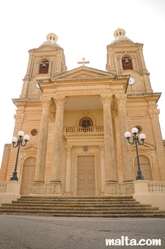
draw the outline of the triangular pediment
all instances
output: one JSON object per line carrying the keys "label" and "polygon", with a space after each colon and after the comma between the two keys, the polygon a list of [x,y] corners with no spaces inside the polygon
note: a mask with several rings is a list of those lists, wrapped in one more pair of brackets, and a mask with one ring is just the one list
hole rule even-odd
{"label": "triangular pediment", "polygon": [[82,67],[79,67],[75,69],[68,71],[59,75],[55,77],[56,80],[69,79],[82,78],[80,79],[85,78],[101,78],[105,77],[110,78],[114,78],[114,75],[111,73],[104,71],[88,67],[84,66],[80,66]]}

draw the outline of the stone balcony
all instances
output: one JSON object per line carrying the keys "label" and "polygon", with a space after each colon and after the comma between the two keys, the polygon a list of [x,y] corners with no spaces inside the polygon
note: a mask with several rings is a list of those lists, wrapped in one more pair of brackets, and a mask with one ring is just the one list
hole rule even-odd
{"label": "stone balcony", "polygon": [[77,126],[68,126],[64,127],[64,136],[103,136],[104,134],[104,127],[102,126],[91,126],[87,127]]}

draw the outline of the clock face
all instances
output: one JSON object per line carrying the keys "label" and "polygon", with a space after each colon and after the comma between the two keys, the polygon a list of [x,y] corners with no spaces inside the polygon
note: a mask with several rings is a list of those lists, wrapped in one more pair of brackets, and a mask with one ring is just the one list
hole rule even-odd
{"label": "clock face", "polygon": [[41,88],[39,86],[37,82],[36,84],[36,88],[39,89]]}
{"label": "clock face", "polygon": [[129,85],[132,85],[136,83],[136,79],[135,78],[131,76],[129,80]]}

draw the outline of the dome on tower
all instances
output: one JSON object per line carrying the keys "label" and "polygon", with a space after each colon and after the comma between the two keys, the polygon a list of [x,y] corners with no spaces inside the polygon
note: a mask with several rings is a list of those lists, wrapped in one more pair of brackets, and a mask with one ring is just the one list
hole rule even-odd
{"label": "dome on tower", "polygon": [[57,43],[56,43],[58,39],[58,36],[57,35],[53,33],[50,33],[46,36],[47,40],[48,41],[46,41],[40,46],[45,45],[53,45],[59,47],[61,46]]}
{"label": "dome on tower", "polygon": [[124,40],[128,40],[131,41],[126,35],[125,37],[126,31],[124,29],[118,28],[114,33],[115,40],[114,40],[110,43],[114,43],[119,42]]}

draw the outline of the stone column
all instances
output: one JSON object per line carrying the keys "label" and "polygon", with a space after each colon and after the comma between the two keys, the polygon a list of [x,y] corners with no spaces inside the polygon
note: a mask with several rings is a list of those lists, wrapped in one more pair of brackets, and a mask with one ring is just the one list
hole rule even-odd
{"label": "stone column", "polygon": [[42,114],[40,126],[39,140],[38,143],[37,158],[36,163],[35,176],[34,181],[37,182],[44,182],[45,172],[46,157],[47,145],[48,131],[49,119],[50,109],[51,99],[48,97],[43,97],[42,100]]}
{"label": "stone column", "polygon": [[61,182],[61,174],[60,176],[62,157],[62,147],[63,129],[63,124],[64,112],[64,108],[66,101],[66,100],[65,96],[61,95],[56,95],[54,98],[54,100],[56,104],[56,114],[54,130],[54,135],[53,150],[53,154],[52,173],[52,177],[51,182]]}
{"label": "stone column", "polygon": [[71,152],[72,146],[68,145],[67,148],[67,153],[66,168],[66,184],[65,189],[66,193],[70,193],[71,181],[70,183],[71,179]]}
{"label": "stone column", "polygon": [[104,146],[100,146],[100,150],[101,164],[101,192],[104,192],[105,184],[105,165],[104,161],[105,163],[104,152]]}
{"label": "stone column", "polygon": [[104,130],[104,138],[105,156],[105,168],[106,178],[106,182],[117,182],[116,171],[115,157],[114,152],[115,154],[114,145],[113,132],[112,123],[111,104],[112,96],[109,94],[102,94],[100,97],[101,100],[103,105],[103,112]]}
{"label": "stone column", "polygon": [[130,145],[126,139],[125,140],[124,134],[127,130],[128,131],[127,123],[126,106],[125,108],[126,102],[126,98],[127,100],[126,94],[116,95],[116,100],[118,108],[118,115],[119,121],[120,133],[121,151],[122,158],[123,172],[123,181],[127,182],[128,181],[133,181],[133,174],[132,161]]}

